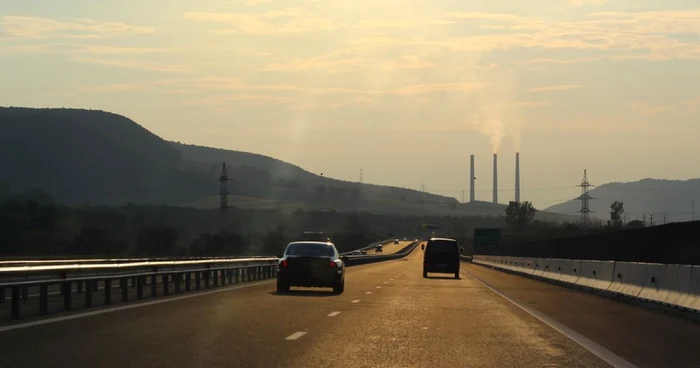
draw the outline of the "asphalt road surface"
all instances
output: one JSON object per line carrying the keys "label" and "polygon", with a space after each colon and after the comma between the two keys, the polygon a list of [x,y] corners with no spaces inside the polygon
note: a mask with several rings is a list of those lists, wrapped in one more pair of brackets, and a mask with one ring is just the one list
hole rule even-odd
{"label": "asphalt road surface", "polygon": [[345,294],[335,295],[323,289],[293,289],[289,293],[277,294],[272,280],[154,300],[150,304],[118,306],[113,312],[97,314],[8,330],[0,330],[0,367],[398,367],[606,367],[611,365],[649,367],[700,367],[700,353],[696,347],[700,337],[700,327],[678,318],[474,265],[463,264],[462,278],[458,280],[448,277],[423,279],[421,274],[422,254],[420,247],[405,259],[348,268]]}

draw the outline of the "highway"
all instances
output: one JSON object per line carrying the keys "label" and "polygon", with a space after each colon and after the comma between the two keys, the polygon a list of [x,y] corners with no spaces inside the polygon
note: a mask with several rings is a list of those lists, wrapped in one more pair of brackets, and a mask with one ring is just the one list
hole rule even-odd
{"label": "highway", "polygon": [[70,314],[74,319],[60,320],[63,316],[43,320],[39,325],[15,325],[12,330],[0,326],[0,367],[404,367],[604,367],[613,366],[664,367],[700,367],[700,349],[695,348],[700,338],[700,326],[675,317],[595,296],[465,263],[459,281],[450,277],[422,279],[422,252],[419,247],[405,259],[348,268],[345,294],[335,295],[323,289],[293,289],[290,293],[276,294],[274,281],[256,282],[155,300],[142,304],[130,304],[92,311],[92,315]]}

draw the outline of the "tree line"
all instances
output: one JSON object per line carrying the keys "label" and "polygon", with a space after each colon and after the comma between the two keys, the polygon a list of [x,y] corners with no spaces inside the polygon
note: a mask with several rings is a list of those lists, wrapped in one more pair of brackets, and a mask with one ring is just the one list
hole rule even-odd
{"label": "tree line", "polygon": [[132,204],[116,207],[83,205],[69,206],[57,203],[48,193],[38,189],[18,194],[10,195],[6,185],[0,185],[0,257],[41,256],[210,256],[273,255],[282,251],[286,245],[304,231],[324,231],[342,252],[354,250],[380,240],[396,237],[416,238],[430,236],[423,228],[425,223],[437,224],[452,236],[467,242],[476,227],[502,227],[506,224],[500,217],[401,216],[383,215],[361,212],[259,210],[232,208],[225,211],[165,206],[144,206]]}

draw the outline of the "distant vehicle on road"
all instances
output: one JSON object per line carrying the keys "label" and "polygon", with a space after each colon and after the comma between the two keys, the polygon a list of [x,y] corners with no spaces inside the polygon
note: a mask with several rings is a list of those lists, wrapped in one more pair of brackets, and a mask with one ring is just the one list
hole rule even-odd
{"label": "distant vehicle on road", "polygon": [[367,253],[367,251],[366,250],[362,250],[360,251],[362,255],[366,255]]}
{"label": "distant vehicle on road", "polygon": [[278,264],[277,285],[277,292],[284,292],[289,291],[290,287],[331,287],[335,293],[342,293],[344,289],[345,266],[334,244],[327,242],[301,241],[290,243],[281,257]]}
{"label": "distant vehicle on road", "polygon": [[317,232],[307,231],[305,232],[304,232],[299,236],[297,240],[300,241],[311,241],[324,242],[328,242],[331,240],[322,232]]}
{"label": "distant vehicle on road", "polygon": [[354,251],[350,254],[353,255],[361,255],[363,254],[362,251],[357,250],[355,251]]}
{"label": "distant vehicle on road", "polygon": [[395,239],[394,242],[394,244],[399,244],[400,243],[399,239]]}
{"label": "distant vehicle on road", "polygon": [[461,249],[457,240],[446,238],[431,238],[428,241],[424,251],[424,258],[423,277],[427,279],[428,273],[453,273],[455,278],[458,279],[460,270],[460,253]]}
{"label": "distant vehicle on road", "polygon": [[377,245],[375,249],[375,253],[383,253],[383,246],[381,245]]}

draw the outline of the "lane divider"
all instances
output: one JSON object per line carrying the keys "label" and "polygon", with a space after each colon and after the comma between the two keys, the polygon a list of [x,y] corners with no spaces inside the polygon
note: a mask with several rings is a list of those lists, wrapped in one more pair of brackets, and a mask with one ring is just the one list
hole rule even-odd
{"label": "lane divider", "polygon": [[332,313],[328,314],[328,317],[334,317],[340,314],[342,312],[337,311],[333,311],[335,312],[330,312]]}
{"label": "lane divider", "polygon": [[350,303],[358,303],[361,301],[359,300],[354,300]]}
{"label": "lane divider", "polygon": [[371,292],[366,292],[365,294],[369,295],[373,293]]}
{"label": "lane divider", "polygon": [[285,340],[296,340],[305,335],[308,332],[302,331],[298,331],[300,332],[296,332],[286,338]]}

